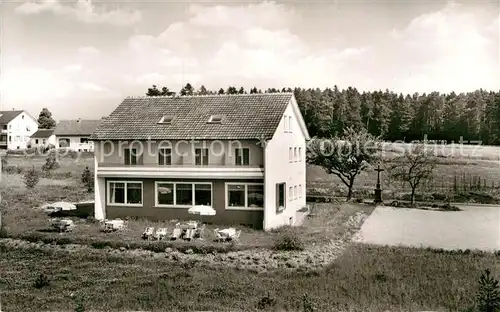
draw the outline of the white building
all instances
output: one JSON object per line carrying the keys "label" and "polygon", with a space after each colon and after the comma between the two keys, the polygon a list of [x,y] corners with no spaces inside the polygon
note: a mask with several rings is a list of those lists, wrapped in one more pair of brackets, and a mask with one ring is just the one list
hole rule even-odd
{"label": "white building", "polygon": [[56,148],[67,148],[76,151],[93,151],[94,147],[93,142],[89,140],[89,136],[93,133],[101,122],[101,120],[85,120],[79,119],[77,120],[63,120],[58,123],[54,131],[56,143]]}
{"label": "white building", "polygon": [[29,144],[31,135],[38,130],[38,124],[37,120],[24,110],[13,110],[11,111],[0,111],[0,149],[6,149],[10,150],[21,149],[25,149]]}
{"label": "white building", "polygon": [[56,145],[56,138],[54,134],[54,129],[39,129],[31,136],[30,141],[30,147],[41,147],[39,146],[47,147],[51,145],[55,147]]}
{"label": "white building", "polygon": [[124,217],[143,217],[160,220],[171,219],[189,219],[188,209],[194,205],[211,205],[216,211],[216,216],[206,217],[207,222],[232,225],[243,224],[267,230],[284,225],[299,225],[307,213],[306,209],[306,145],[309,135],[293,93],[265,94],[127,98],[101,124],[91,137],[95,145],[95,215],[97,219]]}

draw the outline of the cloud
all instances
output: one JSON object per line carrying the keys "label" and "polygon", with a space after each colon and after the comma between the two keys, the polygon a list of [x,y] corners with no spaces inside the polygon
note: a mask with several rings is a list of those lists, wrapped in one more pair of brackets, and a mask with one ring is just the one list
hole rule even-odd
{"label": "cloud", "polygon": [[118,26],[124,26],[134,24],[142,20],[142,16],[139,11],[127,9],[117,9],[107,10],[102,5],[96,6],[92,4],[91,0],[79,0],[73,5],[69,5],[63,4],[57,0],[43,0],[45,1],[31,2],[26,2],[16,7],[15,11],[20,14],[27,15],[31,15],[40,14],[46,12],[51,12],[56,15],[68,17],[87,24],[108,24]]}
{"label": "cloud", "polygon": [[396,76],[392,81],[397,88],[409,92],[415,91],[426,92],[436,90],[448,92],[454,90],[472,90],[478,88],[498,89],[500,85],[498,50],[498,31],[493,33],[487,31],[491,24],[481,18],[478,14],[474,14],[468,11],[460,5],[453,3],[448,3],[443,9],[416,17],[403,29],[396,32],[390,45],[397,48],[390,70]]}
{"label": "cloud", "polygon": [[99,56],[101,53],[101,51],[96,48],[92,46],[86,46],[78,48],[78,52],[77,50],[79,56],[86,59],[91,58],[93,58]]}
{"label": "cloud", "polygon": [[135,67],[141,69],[131,76],[139,77],[135,81],[151,84],[157,77],[156,83],[165,83],[171,88],[177,88],[189,81],[194,84],[198,82],[212,88],[236,84],[250,86],[267,83],[272,86],[299,85],[314,87],[321,85],[333,85],[335,77],[341,74],[333,72],[338,66],[336,62],[342,61],[347,65],[359,58],[367,51],[367,47],[362,47],[311,49],[303,39],[291,31],[291,25],[300,17],[290,7],[272,2],[264,2],[256,4],[222,5],[203,6],[196,4],[189,7],[190,16],[185,20],[171,24],[157,36],[142,34],[130,37],[118,60],[127,59],[128,69],[133,72]]}

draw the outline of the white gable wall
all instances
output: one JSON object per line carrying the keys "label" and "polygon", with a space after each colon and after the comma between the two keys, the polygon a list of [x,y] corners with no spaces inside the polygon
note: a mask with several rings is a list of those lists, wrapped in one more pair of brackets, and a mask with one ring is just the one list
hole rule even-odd
{"label": "white gable wall", "polygon": [[[305,158],[306,150],[306,136],[309,135],[302,130],[303,120],[301,119],[300,112],[294,98],[292,98],[273,137],[266,146],[264,158],[265,174],[265,196],[264,229],[268,230],[284,225],[295,225],[296,211],[306,206],[306,162]],[[277,213],[276,201],[276,184],[286,182],[285,191],[285,209]],[[287,119],[292,116],[291,130],[285,130],[285,115]],[[289,148],[292,148],[292,162],[290,162],[289,155]],[[297,148],[297,159],[294,159],[294,148]],[[300,146],[301,156],[298,155]],[[292,186],[292,193],[289,191]],[[289,120],[286,121],[288,127]]]}
{"label": "white gable wall", "polygon": [[32,116],[25,112],[23,112],[8,123],[7,128],[7,149],[13,150],[16,149],[25,149],[30,142],[31,135],[35,133],[38,129],[38,123]]}

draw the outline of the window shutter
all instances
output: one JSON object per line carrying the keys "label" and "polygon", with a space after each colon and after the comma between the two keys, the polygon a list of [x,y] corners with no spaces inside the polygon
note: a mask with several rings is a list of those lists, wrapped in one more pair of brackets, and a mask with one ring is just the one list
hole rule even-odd
{"label": "window shutter", "polygon": [[130,149],[126,148],[125,150],[124,148],[124,161],[125,165],[130,165]]}
{"label": "window shutter", "polygon": [[143,154],[142,152],[139,156],[138,154],[137,164],[139,165],[143,165]]}
{"label": "window shutter", "polygon": [[241,160],[241,150],[239,149],[235,149],[235,165],[241,165],[242,161]]}
{"label": "window shutter", "polygon": [[209,157],[208,153],[208,149],[203,149],[203,165],[208,165],[208,157]]}
{"label": "window shutter", "polygon": [[279,212],[280,210],[280,184],[276,184],[276,211]]}
{"label": "window shutter", "polygon": [[243,165],[249,165],[249,150],[250,149],[247,148],[243,149]]}

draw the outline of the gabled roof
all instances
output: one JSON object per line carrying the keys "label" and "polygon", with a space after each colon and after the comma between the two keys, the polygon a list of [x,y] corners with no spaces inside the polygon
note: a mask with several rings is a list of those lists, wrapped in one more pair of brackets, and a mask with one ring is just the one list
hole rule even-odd
{"label": "gabled roof", "polygon": [[96,129],[102,120],[84,120],[78,119],[80,120],[62,120],[57,124],[55,129],[54,134],[58,136],[88,136],[92,134]]}
{"label": "gabled roof", "polygon": [[[102,122],[96,131],[92,134],[91,139],[98,140],[130,140],[195,139],[200,140],[221,139],[249,139],[272,138],[288,105],[293,97],[293,93],[271,93],[267,94],[223,95],[164,97],[128,97]],[[170,123],[157,123],[166,115],[174,117]],[[213,123],[209,122],[211,116],[222,116],[221,122]]]}
{"label": "gabled roof", "polygon": [[22,110],[13,110],[9,111],[0,111],[0,124],[7,124],[14,119],[19,115],[25,111]]}
{"label": "gabled roof", "polygon": [[36,131],[30,138],[48,138],[54,133],[54,129],[40,129]]}

